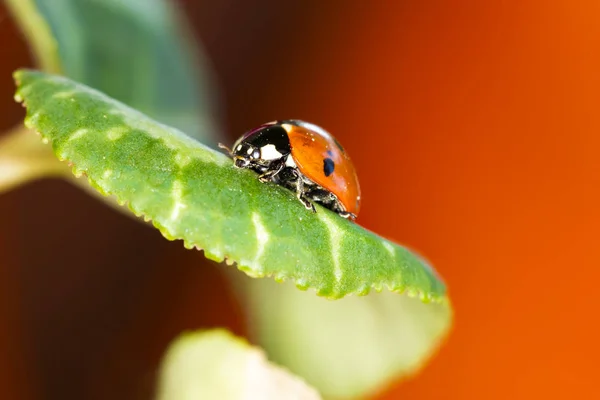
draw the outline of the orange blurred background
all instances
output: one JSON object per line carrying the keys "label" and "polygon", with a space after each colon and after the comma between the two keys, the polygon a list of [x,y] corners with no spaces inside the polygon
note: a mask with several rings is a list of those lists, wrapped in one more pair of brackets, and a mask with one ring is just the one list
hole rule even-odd
{"label": "orange blurred background", "polygon": [[[455,328],[445,345],[421,374],[390,389],[379,398],[464,399],[595,398],[600,392],[596,383],[599,327],[596,317],[600,302],[595,292],[600,274],[600,134],[600,3],[593,1],[441,1],[419,2],[305,1],[293,2],[225,0],[221,2],[182,1],[217,71],[224,94],[224,122],[232,140],[248,128],[273,119],[300,118],[322,125],[342,141],[357,166],[364,198],[359,224],[413,247],[427,256],[447,281],[456,311]],[[0,384],[8,398],[148,398],[155,366],[167,341],[184,328],[227,325],[237,334],[244,334],[238,306],[233,302],[217,267],[147,228],[117,214],[68,184],[45,180],[0,197],[0,248],[4,264],[0,266]],[[0,23],[6,61],[0,62],[1,128],[8,128],[21,119],[23,111],[12,103],[11,70],[29,63],[25,47],[9,20]],[[77,244],[74,259],[61,259],[60,247],[68,240]],[[47,320],[59,310],[64,321]],[[90,261],[82,266],[77,254]]]}

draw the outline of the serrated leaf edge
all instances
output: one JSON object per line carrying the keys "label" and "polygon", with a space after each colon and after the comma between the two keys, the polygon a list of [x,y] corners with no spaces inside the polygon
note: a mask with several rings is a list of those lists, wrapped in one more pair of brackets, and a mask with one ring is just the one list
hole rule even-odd
{"label": "serrated leaf edge", "polygon": [[[77,178],[85,177],[90,185],[104,197],[113,197],[119,205],[127,208],[138,218],[150,223],[168,240],[172,241],[181,240],[186,249],[195,249],[203,252],[207,259],[220,263],[224,262],[228,265],[236,265],[237,269],[254,278],[272,277],[277,282],[284,282],[290,279],[285,272],[266,274],[261,272],[249,265],[245,264],[243,260],[235,261],[225,254],[221,256],[212,253],[203,246],[190,242],[184,238],[179,238],[166,227],[142,212],[136,209],[125,199],[114,193],[104,190],[95,180],[88,176],[85,170],[78,169],[71,160],[59,155],[52,145],[53,152],[59,161],[64,162],[71,166],[72,174]],[[313,289],[318,296],[331,300],[335,300],[352,295],[365,296],[372,290],[380,293],[385,288],[394,293],[407,295],[412,298],[417,298],[424,303],[433,303],[451,306],[447,291],[441,296],[431,295],[423,290],[412,287],[408,288],[403,285],[394,286],[389,284],[381,283],[365,284],[361,289],[346,293],[342,296],[324,294],[328,290],[309,287],[296,279],[292,278],[293,284],[302,291]],[[24,121],[25,126],[38,135],[45,144],[52,144],[52,139],[36,129],[35,125],[34,116],[27,115]],[[27,109],[27,103],[18,89],[14,96],[15,101]],[[331,237],[335,238],[335,226],[333,230],[327,216],[320,216],[324,221]],[[13,77],[18,87],[22,87],[19,75],[22,70],[18,70],[13,73]],[[428,267],[428,263],[423,262],[423,267]],[[176,129],[167,127],[170,132]],[[382,238],[383,245],[388,243]],[[214,151],[208,147],[207,151]],[[165,126],[157,122],[161,126]]]}

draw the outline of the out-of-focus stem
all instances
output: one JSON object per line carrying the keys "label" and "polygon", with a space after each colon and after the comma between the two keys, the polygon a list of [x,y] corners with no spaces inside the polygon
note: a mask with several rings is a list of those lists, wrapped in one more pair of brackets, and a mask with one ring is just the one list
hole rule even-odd
{"label": "out-of-focus stem", "polygon": [[119,205],[113,197],[103,196],[90,185],[86,177],[76,178],[67,163],[59,161],[52,151],[50,145],[43,143],[39,135],[23,126],[20,126],[0,135],[0,195],[14,188],[29,182],[39,179],[53,177],[63,178],[114,209],[123,214],[142,222],[144,221],[137,217],[125,207]]}
{"label": "out-of-focus stem", "polygon": [[0,136],[0,193],[5,192],[15,187],[34,180],[46,177],[59,176],[66,176],[70,173],[68,168],[65,164],[58,161],[52,152],[50,146],[44,144],[36,134],[22,126],[19,126]]}

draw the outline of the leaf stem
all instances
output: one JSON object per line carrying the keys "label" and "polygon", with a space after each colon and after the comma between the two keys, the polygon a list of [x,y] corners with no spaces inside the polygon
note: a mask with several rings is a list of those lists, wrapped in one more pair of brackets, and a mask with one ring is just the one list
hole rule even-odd
{"label": "leaf stem", "polygon": [[52,152],[49,146],[45,145],[36,134],[22,126],[19,126],[0,136],[0,193],[5,192],[24,183],[45,177],[56,176],[67,176],[70,172],[66,166],[58,161]]}
{"label": "leaf stem", "polygon": [[58,160],[52,151],[50,146],[43,143],[42,139],[34,132],[21,125],[14,128],[5,133],[0,135],[0,194],[4,193],[19,186],[38,179],[55,177],[64,179],[117,211],[133,219],[143,222],[143,220],[135,217],[127,208],[119,205],[114,198],[104,196],[90,186],[87,179],[76,178],[67,164]]}

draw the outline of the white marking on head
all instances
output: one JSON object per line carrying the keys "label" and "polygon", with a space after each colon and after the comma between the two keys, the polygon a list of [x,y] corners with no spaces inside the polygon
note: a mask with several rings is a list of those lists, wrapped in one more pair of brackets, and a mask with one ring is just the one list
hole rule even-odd
{"label": "white marking on head", "polygon": [[261,158],[265,160],[275,160],[281,158],[283,155],[276,149],[275,145],[271,144],[269,144],[262,147],[261,148]]}
{"label": "white marking on head", "polygon": [[250,146],[247,150],[247,154],[249,155],[253,152],[253,148],[251,147]]}
{"label": "white marking on head", "polygon": [[236,151],[240,151],[242,148],[242,144],[240,144],[236,147]]}
{"label": "white marking on head", "polygon": [[296,168],[297,166],[291,154],[289,155],[288,155],[286,160],[285,165],[289,167]]}
{"label": "white marking on head", "polygon": [[290,124],[281,124],[281,127],[285,130],[286,130],[287,133],[289,133],[293,130],[293,126]]}

